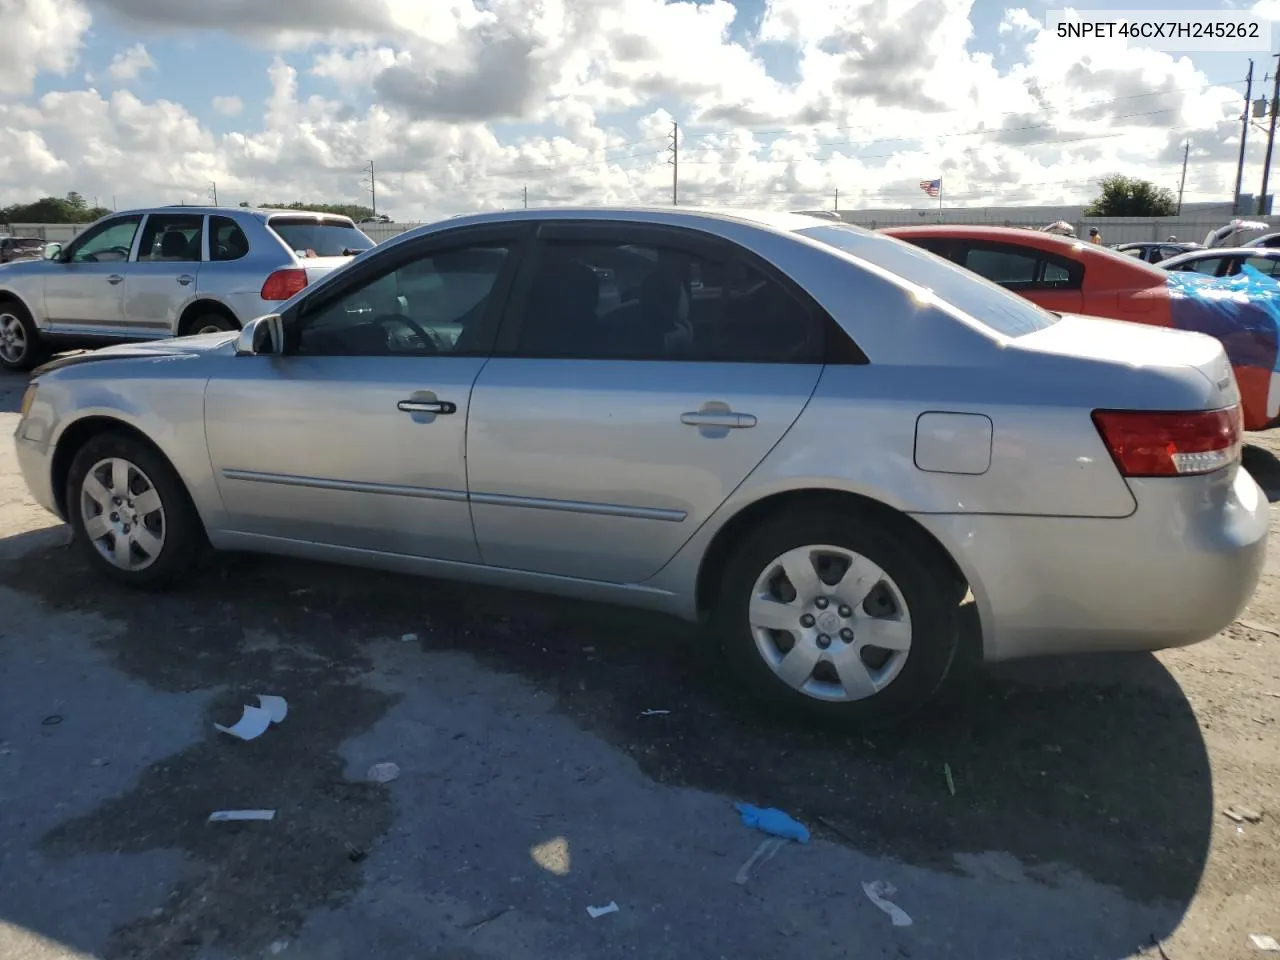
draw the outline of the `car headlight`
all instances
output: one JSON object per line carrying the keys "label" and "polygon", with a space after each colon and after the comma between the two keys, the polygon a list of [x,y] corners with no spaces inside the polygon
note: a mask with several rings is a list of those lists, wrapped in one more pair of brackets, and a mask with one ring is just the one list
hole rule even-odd
{"label": "car headlight", "polygon": [[34,402],[37,391],[37,384],[33,382],[29,384],[22,398],[20,409],[20,416],[25,419],[29,412]]}

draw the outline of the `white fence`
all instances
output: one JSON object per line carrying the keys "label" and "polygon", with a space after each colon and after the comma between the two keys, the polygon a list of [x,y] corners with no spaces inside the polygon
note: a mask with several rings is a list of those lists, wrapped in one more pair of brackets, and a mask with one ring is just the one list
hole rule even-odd
{"label": "white fence", "polygon": [[[1090,226],[1097,226],[1105,243],[1144,241],[1160,241],[1174,235],[1181,241],[1203,242],[1207,233],[1225,224],[1230,218],[1220,214],[1201,214],[1180,217],[1158,218],[1084,218],[1072,222],[1079,236],[1085,237]],[[859,211],[840,211],[841,219],[870,229],[897,226],[945,223],[1039,228],[1047,224],[1032,209],[1024,219],[994,219],[980,210],[953,208],[940,211],[904,210],[896,213],[881,211],[863,213]],[[10,224],[7,229],[15,236],[36,236],[48,242],[68,242],[85,228],[88,224]],[[376,242],[384,242],[421,224],[363,224],[360,228]],[[1266,222],[1280,231],[1280,216],[1248,217]]]}

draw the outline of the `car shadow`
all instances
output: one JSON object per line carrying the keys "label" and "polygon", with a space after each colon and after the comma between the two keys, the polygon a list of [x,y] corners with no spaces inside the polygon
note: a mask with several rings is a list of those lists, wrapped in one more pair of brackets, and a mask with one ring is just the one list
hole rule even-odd
{"label": "car shadow", "polygon": [[[363,647],[374,638],[401,638],[431,650],[458,650],[553,693],[560,710],[631,757],[657,783],[691,787],[786,810],[823,838],[909,864],[963,875],[976,856],[1013,857],[1021,879],[1053,886],[1070,874],[1118,889],[1133,903],[1160,905],[1167,919],[1160,930],[1118,915],[1103,942],[1039,944],[1037,957],[1128,957],[1136,944],[1171,933],[1197,891],[1208,853],[1212,820],[1211,770],[1197,720],[1173,676],[1150,654],[1045,659],[988,669],[973,663],[974,623],[970,615],[965,656],[937,703],[903,726],[857,733],[768,717],[739,699],[718,653],[694,626],[657,615],[520,593],[270,558],[224,555],[181,591],[144,598],[113,588],[87,568],[77,552],[35,543],[23,559],[0,562],[0,581],[53,610],[88,612],[124,626],[101,637],[100,649],[132,679],[163,691],[254,689],[273,655],[251,645],[255,630],[289,636],[324,668],[301,695],[333,717],[299,756],[282,753],[270,761],[291,771],[293,793],[314,787],[322,809],[336,771],[328,756],[353,729],[367,727],[387,705],[348,681],[356,665],[368,666]],[[224,795],[227,779],[255,775],[204,757],[184,757],[165,760],[163,775],[148,770],[132,790],[42,838],[42,852],[55,857],[90,851],[180,849],[204,861],[224,855],[199,831],[157,829],[156,818],[180,794]],[[276,912],[300,909],[296,889],[263,881],[250,896],[228,895],[224,921],[250,929]],[[258,870],[276,858],[298,870],[315,838],[293,829],[259,833],[252,860]],[[351,893],[350,878],[312,863],[315,872],[300,907]],[[0,919],[89,950],[54,920],[0,914]],[[360,843],[388,827],[390,812],[366,796]],[[315,835],[332,836],[333,823],[316,822]]]}
{"label": "car shadow", "polygon": [[0,413],[15,413],[19,411],[22,398],[28,382],[28,377],[24,374],[18,374],[0,370]]}
{"label": "car shadow", "polygon": [[1280,502],[1280,460],[1271,450],[1255,445],[1246,445],[1243,452],[1243,464],[1250,474],[1267,495],[1269,502]]}

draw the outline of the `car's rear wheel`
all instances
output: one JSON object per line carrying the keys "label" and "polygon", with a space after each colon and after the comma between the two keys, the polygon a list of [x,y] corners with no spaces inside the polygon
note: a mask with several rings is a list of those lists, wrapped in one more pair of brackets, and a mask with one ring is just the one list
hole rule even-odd
{"label": "car's rear wheel", "polygon": [[16,371],[28,371],[41,364],[48,354],[28,311],[15,300],[0,300],[0,368]]}
{"label": "car's rear wheel", "polygon": [[821,718],[871,724],[894,721],[924,704],[940,687],[952,664],[958,644],[960,622],[954,575],[934,544],[907,524],[876,511],[801,509],[776,515],[744,539],[726,566],[715,617],[726,657],[753,696],[769,705]]}
{"label": "car's rear wheel", "polygon": [[94,566],[117,581],[141,588],[163,588],[181,581],[197,559],[205,540],[199,518],[178,475],[162,455],[145,443],[124,433],[108,432],[92,438],[74,457],[68,475],[66,502],[75,540]]}
{"label": "car's rear wheel", "polygon": [[193,319],[188,327],[188,333],[194,335],[233,331],[241,329],[234,321],[223,315],[215,313],[207,313]]}

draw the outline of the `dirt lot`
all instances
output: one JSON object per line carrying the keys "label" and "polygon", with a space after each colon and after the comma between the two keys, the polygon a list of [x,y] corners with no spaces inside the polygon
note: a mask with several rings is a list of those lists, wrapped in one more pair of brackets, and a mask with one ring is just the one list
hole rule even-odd
{"label": "dirt lot", "polygon": [[[1156,656],[1094,657],[961,671],[944,700],[908,728],[864,738],[767,722],[737,702],[691,628],[662,618],[516,594],[261,558],[227,557],[182,593],[153,598],[110,589],[63,546],[65,531],[26,499],[9,443],[23,381],[0,380],[0,958],[103,958],[369,957],[474,958],[984,958],[1260,957],[1248,934],[1280,935],[1280,539],[1274,537],[1268,576],[1243,620],[1209,643]],[[814,829],[813,843],[785,847],[740,886],[733,877],[764,838],[739,824],[733,800],[783,807]],[[242,744],[217,733],[255,692],[286,695],[290,715],[258,740]],[[1255,438],[1247,462],[1280,500],[1280,439]],[[863,895],[862,881],[889,880],[914,925],[898,928]],[[210,811],[227,808],[275,808],[270,823],[206,824]],[[395,761],[402,776],[386,786],[363,782],[369,765]],[[1234,805],[1263,813],[1261,823],[1234,823],[1222,811]],[[585,908],[613,901],[620,912],[592,920]]]}

